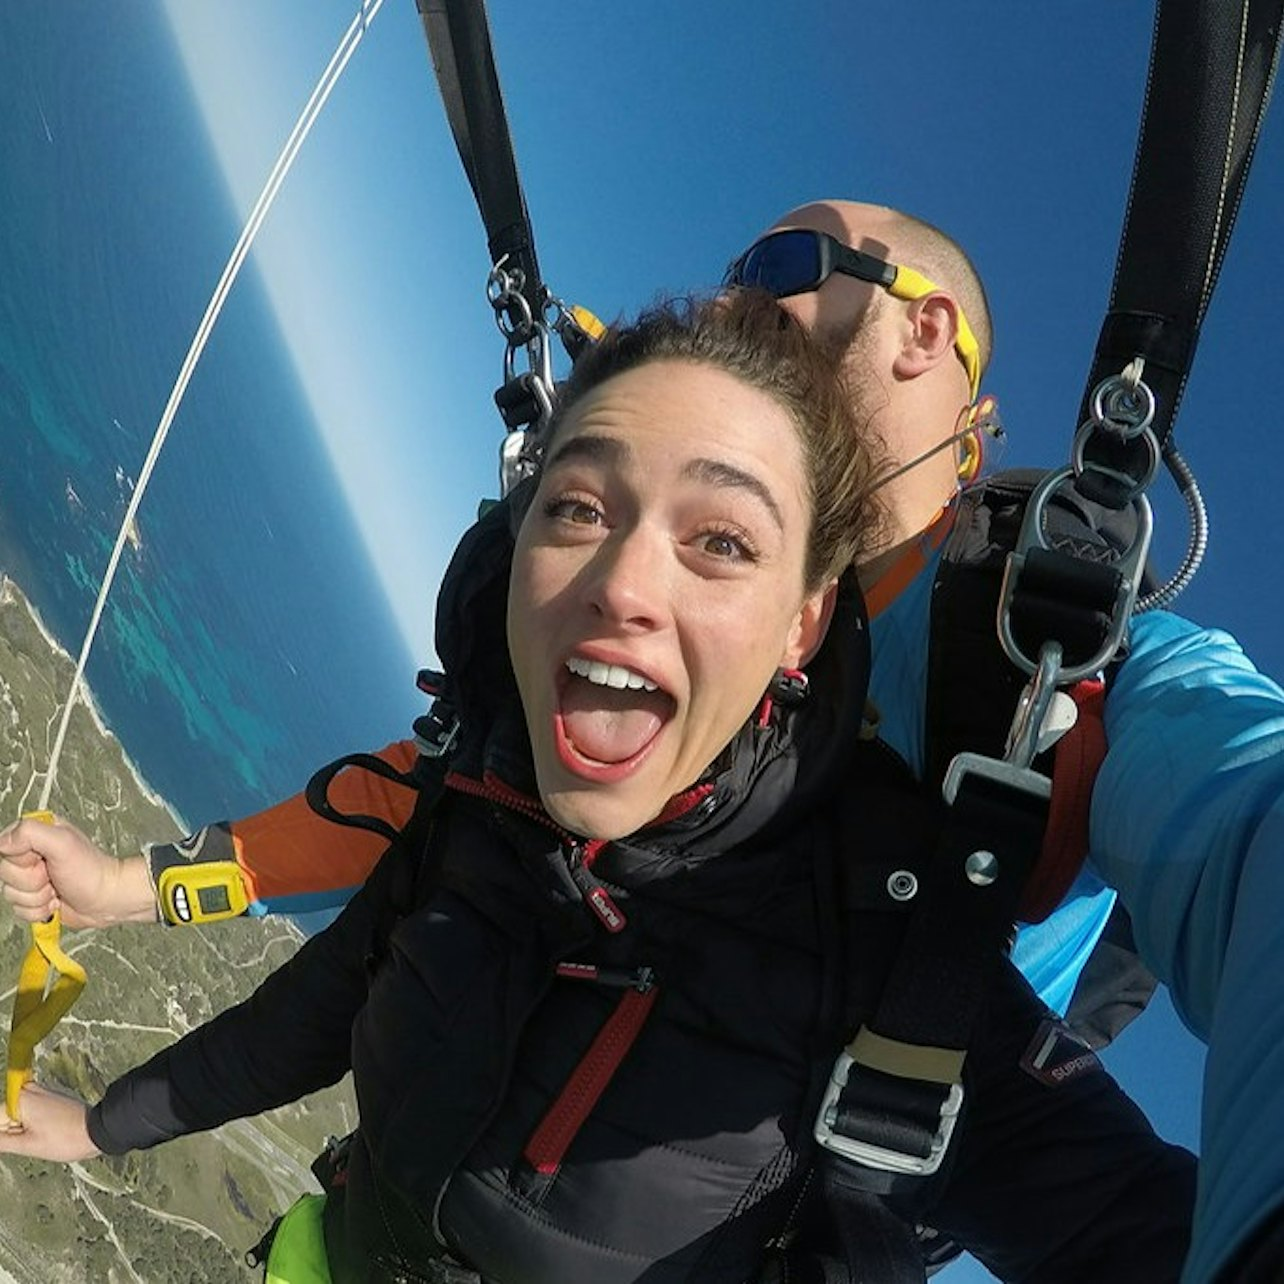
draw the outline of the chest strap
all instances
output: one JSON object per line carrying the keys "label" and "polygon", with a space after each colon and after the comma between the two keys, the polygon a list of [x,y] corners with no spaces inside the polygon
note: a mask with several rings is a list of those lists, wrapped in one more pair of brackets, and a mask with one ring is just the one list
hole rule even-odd
{"label": "chest strap", "polygon": [[985,994],[1009,936],[1023,887],[1041,852],[1051,790],[1048,779],[1029,769],[971,754],[960,754],[946,777],[945,795],[948,806],[932,859],[923,877],[906,934],[876,1008],[837,1059],[813,1131],[831,1166],[838,1165],[844,1185],[882,1195],[940,1169],[963,1103],[962,1066],[984,1006]]}

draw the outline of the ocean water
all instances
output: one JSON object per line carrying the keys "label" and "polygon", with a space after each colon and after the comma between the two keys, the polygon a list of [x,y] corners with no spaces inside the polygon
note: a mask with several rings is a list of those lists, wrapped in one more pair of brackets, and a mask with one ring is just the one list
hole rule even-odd
{"label": "ocean water", "polygon": [[[176,372],[239,229],[162,14],[150,3],[127,6],[7,5],[0,9],[0,566],[28,592],[49,628],[76,654],[121,516]],[[372,748],[404,735],[421,704],[413,685],[414,665],[360,542],[251,262],[243,272],[193,381],[140,511],[138,548],[127,550],[87,674],[97,705],[149,782],[193,824],[248,812],[300,788],[312,770],[343,751]]]}

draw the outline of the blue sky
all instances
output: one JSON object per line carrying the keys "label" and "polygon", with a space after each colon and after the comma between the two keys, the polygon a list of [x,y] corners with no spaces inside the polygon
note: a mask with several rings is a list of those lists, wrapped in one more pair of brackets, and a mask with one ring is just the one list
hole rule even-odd
{"label": "blue sky", "polygon": [[[1153,6],[1134,2],[857,4],[835,0],[719,0],[543,5],[496,0],[490,6],[498,60],[546,279],[560,295],[611,318],[667,290],[714,284],[727,260],[784,209],[816,196],[843,195],[900,206],[944,226],[971,250],[988,284],[997,326],[996,356],[985,386],[999,397],[1010,439],[1004,464],[1062,463],[1111,280],[1149,50]],[[485,240],[442,113],[412,0],[387,0],[304,151],[260,239],[257,255],[288,345],[399,619],[418,653],[427,653],[432,593],[449,550],[483,494],[493,494],[500,424],[489,400],[500,374],[501,343],[484,300]],[[1204,571],[1181,605],[1192,617],[1232,629],[1267,672],[1284,675],[1276,596],[1280,559],[1269,523],[1281,477],[1275,419],[1284,400],[1284,340],[1274,304],[1284,286],[1279,230],[1284,224],[1284,130],[1269,122],[1177,430],[1212,508],[1213,543]],[[243,0],[166,2],[234,202],[247,210],[302,104],[356,8],[349,0],[270,5]],[[1170,1137],[1194,1140],[1199,1054],[1163,1005],[1125,1040],[1114,1063]],[[1166,494],[1159,506],[1161,566],[1172,566],[1184,537],[1181,510]]]}

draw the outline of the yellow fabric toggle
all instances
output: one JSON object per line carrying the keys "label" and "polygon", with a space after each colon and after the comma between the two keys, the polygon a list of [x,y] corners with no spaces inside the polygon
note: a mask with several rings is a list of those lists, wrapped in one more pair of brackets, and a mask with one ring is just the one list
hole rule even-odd
{"label": "yellow fabric toggle", "polygon": [[600,340],[606,332],[607,327],[595,314],[581,305],[575,304],[569,310],[572,317],[584,332],[594,341]]}
{"label": "yellow fabric toggle", "polygon": [[[36,1045],[47,1036],[78,998],[86,982],[86,974],[82,966],[65,952],[60,945],[61,921],[56,911],[48,920],[32,925],[32,943],[21,966],[10,1027],[6,1079],[6,1109],[11,1122],[20,1123],[20,1091],[31,1078]],[[52,812],[31,812],[23,818],[53,823]],[[46,990],[51,969],[57,974],[52,987]]]}

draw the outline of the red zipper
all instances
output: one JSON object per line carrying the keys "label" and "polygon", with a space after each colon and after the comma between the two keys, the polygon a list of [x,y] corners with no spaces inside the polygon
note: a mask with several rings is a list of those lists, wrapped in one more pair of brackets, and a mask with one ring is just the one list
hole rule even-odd
{"label": "red zipper", "polygon": [[691,811],[713,792],[715,788],[714,783],[706,781],[693,786],[682,793],[672,797],[658,815],[648,824],[647,828],[667,823]]}
{"label": "red zipper", "polygon": [[539,802],[510,787],[491,772],[486,772],[482,781],[477,781],[456,771],[451,771],[446,778],[446,785],[460,792],[502,804],[539,822],[555,832],[566,843],[575,843],[573,836],[556,824]]}
{"label": "red zipper", "polygon": [[[480,782],[456,772],[450,772],[445,783],[458,791],[503,804],[543,824],[569,844],[575,845],[578,840],[554,821],[540,803],[509,786],[491,772],[487,772]],[[698,805],[714,791],[714,783],[705,781],[697,784],[670,799],[661,811],[645,828],[651,828],[668,822],[687,813]],[[599,852],[607,844],[603,839],[583,841],[585,865],[590,867]]]}
{"label": "red zipper", "polygon": [[635,1041],[655,1001],[658,991],[651,983],[649,970],[643,970],[638,981],[623,995],[526,1145],[522,1156],[541,1177],[550,1178],[556,1174],[570,1145],[597,1103]]}
{"label": "red zipper", "polygon": [[[503,805],[540,823],[557,834],[568,851],[568,870],[585,904],[608,932],[616,935],[627,927],[627,918],[608,890],[590,871],[597,857],[607,844],[604,840],[597,839],[581,842],[555,822],[539,802],[510,787],[489,771],[480,782],[455,771],[446,777],[446,784],[457,791]],[[672,798],[651,825],[663,824],[692,810],[713,792],[713,783],[703,782]]]}
{"label": "red zipper", "polygon": [[513,789],[489,771],[481,782],[456,772],[447,775],[446,785],[460,792],[503,805],[540,823],[558,835],[564,847],[568,849],[568,871],[583,901],[605,929],[613,934],[623,931],[628,920],[607,889],[590,872],[591,863],[606,844],[604,840],[593,840],[582,843],[552,820],[540,803]]}

